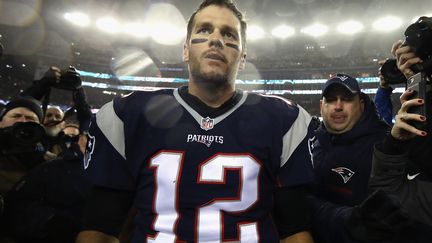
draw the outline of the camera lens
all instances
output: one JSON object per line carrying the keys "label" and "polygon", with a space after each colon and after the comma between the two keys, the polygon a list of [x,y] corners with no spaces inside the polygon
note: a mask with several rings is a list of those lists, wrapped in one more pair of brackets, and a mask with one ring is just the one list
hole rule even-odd
{"label": "camera lens", "polygon": [[388,59],[382,66],[380,70],[381,70],[381,74],[383,75],[386,82],[390,84],[396,84],[405,83],[408,81],[407,80],[403,73],[397,68],[397,64],[396,59]]}
{"label": "camera lens", "polygon": [[42,138],[44,133],[44,130],[39,124],[31,122],[27,122],[23,123],[16,123],[14,128],[12,132],[14,141],[16,145],[33,145],[40,141],[41,141]]}

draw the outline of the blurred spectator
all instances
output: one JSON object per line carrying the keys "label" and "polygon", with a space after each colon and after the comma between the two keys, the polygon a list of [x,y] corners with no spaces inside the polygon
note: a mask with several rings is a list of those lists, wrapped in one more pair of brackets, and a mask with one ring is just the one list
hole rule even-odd
{"label": "blurred spectator", "polygon": [[[394,223],[394,214],[399,211],[415,223],[411,229],[416,231],[407,233],[405,236],[411,240],[405,242],[429,242],[432,237],[432,165],[431,161],[432,155],[432,118],[430,113],[425,114],[427,117],[412,112],[412,108],[423,106],[432,107],[432,95],[429,81],[426,88],[428,91],[425,99],[413,98],[414,91],[409,89],[404,92],[400,98],[402,106],[398,111],[390,134],[386,136],[382,143],[377,144],[374,151],[373,168],[371,176],[370,185],[371,189],[380,189],[397,198],[398,206],[388,213],[387,217],[391,219],[390,223]],[[415,74],[411,68],[415,64],[427,62],[422,60],[413,52],[409,46],[402,46],[402,41],[398,41],[393,45],[392,52],[396,55],[398,69],[408,78]],[[430,78],[432,72],[430,68],[425,70]]]}
{"label": "blurred spectator", "polygon": [[61,132],[70,140],[64,140],[65,144],[64,149],[56,160],[46,162],[28,173],[20,182],[16,184],[7,197],[5,204],[5,216],[8,235],[18,243],[71,243],[75,241],[75,238],[81,227],[81,219],[82,211],[89,194],[90,183],[84,175],[83,163],[82,162],[87,139],[85,135],[78,135],[79,130],[75,124],[67,127]]}
{"label": "blurred spectator", "polygon": [[28,95],[43,101],[44,105],[48,105],[51,91],[53,87],[71,91],[72,95],[73,106],[65,113],[57,106],[49,106],[46,110],[43,124],[46,130],[47,136],[44,140],[44,145],[49,151],[45,156],[46,160],[54,158],[62,151],[58,149],[62,146],[54,146],[61,143],[60,131],[65,127],[65,120],[70,119],[70,116],[76,114],[76,121],[79,125],[81,132],[84,132],[88,130],[89,125],[92,114],[88,104],[85,92],[81,84],[81,80],[79,75],[73,67],[66,70],[61,70],[57,67],[51,67],[40,80],[35,80],[30,87],[23,91],[22,95]]}
{"label": "blurred spectator", "polygon": [[[393,107],[391,99],[391,96],[393,89],[385,79],[381,72],[381,68],[378,73],[380,80],[376,94],[374,100],[378,114],[387,124],[392,125],[393,123]],[[381,66],[385,63],[384,62],[387,60],[382,60],[377,63]]]}
{"label": "blurred spectator", "polygon": [[[45,150],[37,140],[38,133],[41,139],[44,132],[42,127],[38,125],[42,119],[42,110],[38,101],[29,97],[15,99],[7,103],[3,111],[0,115],[0,187],[0,194],[4,196],[15,183],[28,171],[35,166],[43,161],[43,154]],[[31,123],[35,126],[22,128],[17,130],[17,126],[23,123]]]}
{"label": "blurred spectator", "polygon": [[[40,142],[44,134],[44,130],[39,124],[42,118],[42,110],[39,102],[30,97],[28,98],[21,98],[15,99],[6,104],[0,115],[0,224],[3,219],[3,201],[6,196],[15,183],[21,179],[27,172],[44,160],[43,157],[45,150]],[[0,226],[0,236],[3,229]]]}
{"label": "blurred spectator", "polygon": [[344,220],[351,211],[351,207],[360,204],[368,195],[368,182],[371,168],[373,147],[376,142],[382,140],[390,127],[378,117],[374,104],[366,94],[362,93],[356,79],[344,74],[338,74],[327,81],[324,85],[322,91],[323,98],[320,105],[323,123],[315,132],[316,138],[312,145],[315,179],[313,190],[314,196],[311,201],[314,213],[312,220],[312,231],[315,241],[321,243],[327,242],[331,243],[336,242],[340,243],[351,242],[345,230]]}

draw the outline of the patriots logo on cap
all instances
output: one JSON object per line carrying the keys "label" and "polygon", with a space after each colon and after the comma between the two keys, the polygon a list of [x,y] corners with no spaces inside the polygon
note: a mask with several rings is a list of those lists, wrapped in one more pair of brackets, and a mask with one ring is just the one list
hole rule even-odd
{"label": "patriots logo on cap", "polygon": [[345,167],[338,167],[331,169],[331,170],[339,174],[342,178],[344,182],[345,185],[355,173],[355,172]]}
{"label": "patriots logo on cap", "polygon": [[346,76],[337,76],[340,80],[344,82],[344,81],[348,79],[348,77]]}
{"label": "patriots logo on cap", "polygon": [[87,169],[89,165],[93,151],[94,151],[95,139],[95,137],[90,135],[91,134],[87,134],[87,139],[88,137],[87,144],[84,156],[84,169]]}
{"label": "patriots logo on cap", "polygon": [[214,125],[214,119],[212,119],[208,117],[204,118],[202,118],[201,121],[201,129],[205,130],[207,131],[212,129]]}

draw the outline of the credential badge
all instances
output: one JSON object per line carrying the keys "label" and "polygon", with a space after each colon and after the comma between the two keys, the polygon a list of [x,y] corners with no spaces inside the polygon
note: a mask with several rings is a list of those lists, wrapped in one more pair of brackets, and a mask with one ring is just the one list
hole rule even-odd
{"label": "credential badge", "polygon": [[207,131],[212,129],[214,125],[214,119],[212,119],[208,117],[204,118],[202,118],[201,121],[201,127],[202,129]]}

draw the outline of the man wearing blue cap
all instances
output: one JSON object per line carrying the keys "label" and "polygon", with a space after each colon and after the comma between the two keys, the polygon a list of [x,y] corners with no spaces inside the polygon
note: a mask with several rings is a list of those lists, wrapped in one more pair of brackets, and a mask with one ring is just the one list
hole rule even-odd
{"label": "man wearing blue cap", "polygon": [[313,222],[313,231],[315,242],[351,242],[346,237],[343,219],[349,215],[352,206],[358,205],[367,197],[368,189],[368,183],[371,167],[373,147],[376,142],[382,140],[389,128],[387,124],[378,118],[374,104],[366,94],[362,93],[357,80],[345,74],[338,74],[326,82],[322,90],[322,99],[320,103],[320,108],[323,124],[316,130],[315,139],[312,144],[312,148],[315,176],[313,205],[314,209]]}

